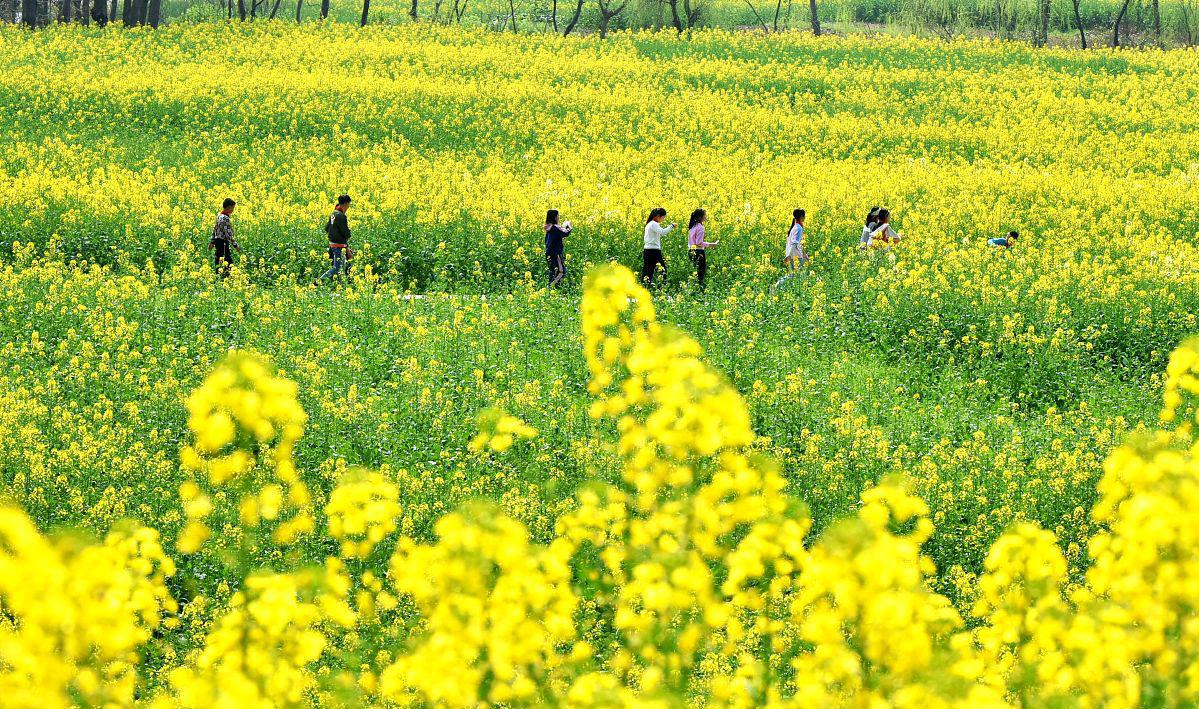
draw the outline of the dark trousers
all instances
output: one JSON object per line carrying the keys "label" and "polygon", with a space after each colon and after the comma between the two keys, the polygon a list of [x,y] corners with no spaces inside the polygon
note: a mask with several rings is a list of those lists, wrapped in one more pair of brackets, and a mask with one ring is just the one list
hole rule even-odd
{"label": "dark trousers", "polygon": [[706,274],[707,270],[706,255],[706,250],[702,249],[694,249],[689,251],[689,257],[695,267],[697,276],[698,283],[701,287],[705,285]]}
{"label": "dark trousers", "polygon": [[642,279],[643,283],[647,286],[651,285],[656,271],[656,266],[660,265],[663,273],[662,283],[666,283],[667,267],[661,249],[643,249],[643,258]]}
{"label": "dark trousers", "polygon": [[546,258],[549,275],[549,286],[555,286],[564,278],[565,274],[564,255],[560,254],[547,254]]}
{"label": "dark trousers", "polygon": [[228,275],[232,262],[230,241],[219,239],[213,242],[215,251],[215,261],[214,265],[216,269],[222,276]]}

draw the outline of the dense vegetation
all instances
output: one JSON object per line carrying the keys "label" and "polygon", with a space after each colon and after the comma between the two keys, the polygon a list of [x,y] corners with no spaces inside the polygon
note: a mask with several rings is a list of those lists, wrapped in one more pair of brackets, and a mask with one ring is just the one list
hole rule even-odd
{"label": "dense vegetation", "polygon": [[[77,571],[102,587],[130,567],[141,615],[166,625],[123,635],[113,651],[42,666],[32,627],[59,643],[53,623],[4,626],[65,696],[99,702],[81,668],[102,667],[113,693],[169,691],[181,704],[210,704],[224,648],[250,632],[238,603],[289,609],[261,640],[270,659],[248,683],[276,701],[334,691],[451,701],[528,699],[526,684],[459,680],[469,695],[442,695],[413,678],[440,676],[415,619],[436,617],[437,599],[463,578],[421,579],[421,569],[453,565],[481,523],[487,560],[507,543],[538,564],[478,578],[523,577],[553,598],[512,622],[557,629],[532,651],[536,691],[604,694],[615,684],[652,695],[661,686],[711,701],[747,699],[711,678],[750,672],[753,702],[808,682],[844,700],[852,690],[786,654],[829,638],[779,639],[783,651],[733,661],[713,647],[737,633],[708,618],[700,657],[621,655],[644,627],[604,625],[620,588],[600,592],[561,578],[589,567],[541,552],[581,541],[595,482],[639,487],[645,463],[617,444],[617,424],[588,416],[598,395],[619,414],[600,372],[620,380],[647,359],[608,359],[580,325],[581,274],[613,261],[636,267],[645,211],[663,203],[675,221],[702,205],[718,247],[706,291],[696,289],[680,237],[668,242],[669,285],[654,297],[655,321],[689,332],[705,354],[658,340],[642,311],[592,309],[599,330],[628,317],[669,378],[641,382],[656,403],[625,401],[653,439],[663,418],[703,430],[705,421],[728,424],[672,461],[698,474],[660,499],[621,502],[660,530],[669,499],[696,499],[740,455],[756,477],[774,537],[798,539],[790,562],[837,559],[853,538],[912,572],[895,580],[939,659],[965,617],[992,668],[986,676],[955,678],[1011,699],[1050,691],[1027,676],[1005,676],[1001,582],[983,577],[1004,531],[1014,529],[1051,571],[1037,598],[1081,622],[1112,617],[1104,607],[1046,590],[1148,578],[1089,541],[1109,533],[1126,495],[1162,495],[1148,482],[1119,477],[1135,467],[1124,452],[1099,488],[1107,454],[1136,429],[1157,428],[1161,390],[1186,391],[1187,349],[1166,381],[1168,354],[1199,326],[1199,217],[1193,212],[1199,121],[1184,91],[1199,71],[1192,52],[1082,53],[986,43],[707,32],[561,39],[429,26],[349,28],[258,23],[125,32],[71,27],[36,33],[0,28],[0,104],[7,124],[0,159],[4,371],[0,375],[0,489],[41,531],[102,537],[135,521],[162,534],[118,533],[107,547],[48,543],[12,509],[5,510],[6,563],[37,563],[45,587],[2,587],[5,608],[25,619],[47,599],[84,603],[54,580]],[[1100,623],[1131,654],[1110,662],[1127,701],[1155,691],[1187,697],[1168,661],[1140,673],[1154,640]],[[311,286],[325,263],[322,223],[337,193],[352,193],[356,278],[349,284]],[[541,216],[553,206],[573,221],[567,288],[545,292]],[[229,280],[215,277],[204,246],[223,197],[236,197],[238,238],[245,250]],[[808,272],[775,286],[787,217],[797,205],[809,210]],[[1151,451],[1136,449],[1177,488],[1160,543],[1182,545],[1193,482]],[[906,239],[895,250],[858,251],[862,217],[873,203],[892,207]],[[927,676],[868,656],[886,668],[870,691],[949,691]],[[704,551],[719,587],[743,538],[757,539],[742,527]],[[341,589],[342,565],[365,599],[342,590],[315,611],[305,577]],[[647,302],[616,269],[596,289]],[[279,371],[236,357],[203,384],[231,348],[267,355]],[[558,622],[579,597],[587,646]],[[988,248],[985,238],[1015,228],[1024,236],[1013,250]],[[332,519],[366,514],[379,539]],[[1085,694],[1083,668],[1051,691]],[[365,605],[391,604],[383,633]],[[481,497],[492,511],[444,516]],[[746,601],[698,594],[698,608]],[[786,621],[801,629],[816,596]],[[884,506],[904,524],[877,526]],[[1161,595],[1171,614],[1191,602]],[[773,590],[790,600],[788,571]],[[853,536],[855,518],[874,535]]]}

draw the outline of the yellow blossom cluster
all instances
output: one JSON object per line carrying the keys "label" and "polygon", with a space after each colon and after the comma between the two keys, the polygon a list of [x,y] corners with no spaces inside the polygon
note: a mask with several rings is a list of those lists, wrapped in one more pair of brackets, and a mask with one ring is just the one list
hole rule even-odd
{"label": "yellow blossom cluster", "polygon": [[487,449],[498,453],[502,453],[510,448],[515,441],[522,439],[530,439],[537,436],[537,430],[516,417],[497,409],[486,409],[478,415],[478,422],[479,432],[472,440],[469,445],[471,450],[480,451]]}
{"label": "yellow blossom cluster", "polygon": [[395,531],[400,511],[398,500],[399,492],[397,486],[378,472],[368,471],[350,471],[344,479],[332,492],[324,510],[328,523],[328,533],[342,544],[341,555],[346,558],[367,557],[378,543]]}

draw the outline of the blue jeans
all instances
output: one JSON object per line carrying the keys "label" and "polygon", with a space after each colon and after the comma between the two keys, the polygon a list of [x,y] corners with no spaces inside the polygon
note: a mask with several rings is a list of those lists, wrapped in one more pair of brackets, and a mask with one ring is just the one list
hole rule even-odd
{"label": "blue jeans", "polygon": [[348,271],[344,248],[329,248],[329,255],[331,262],[331,267],[318,280],[335,277],[339,275],[346,275],[348,278]]}

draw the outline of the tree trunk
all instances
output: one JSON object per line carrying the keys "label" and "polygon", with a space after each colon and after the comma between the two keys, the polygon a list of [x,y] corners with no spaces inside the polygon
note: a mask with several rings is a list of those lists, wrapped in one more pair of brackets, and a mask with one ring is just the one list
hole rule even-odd
{"label": "tree trunk", "polygon": [[1051,4],[1052,0],[1041,0],[1040,13],[1040,21],[1039,32],[1036,44],[1043,47],[1048,45],[1048,31],[1051,14]]}
{"label": "tree trunk", "polygon": [[117,12],[118,4],[117,0],[110,0],[109,10],[107,14],[107,21],[115,21],[117,17]]}
{"label": "tree trunk", "polygon": [[22,0],[21,11],[21,20],[22,24],[28,27],[36,27],[38,23],[38,4],[37,0]]}
{"label": "tree trunk", "polygon": [[281,4],[282,0],[276,0],[269,15],[269,19],[272,20],[276,19],[277,12]]}
{"label": "tree trunk", "polygon": [[679,0],[667,0],[671,11],[671,18],[672,24],[678,33],[682,35],[683,27],[678,11],[678,4]]}
{"label": "tree trunk", "polygon": [[247,9],[244,0],[237,0],[237,4],[239,15],[239,19],[244,22],[247,17]]}
{"label": "tree trunk", "polygon": [[599,26],[599,38],[602,40],[606,38],[608,30],[609,16],[601,11],[601,14]]}
{"label": "tree trunk", "polygon": [[811,25],[814,36],[821,36],[821,29],[818,12],[817,0],[809,0]]}
{"label": "tree trunk", "polygon": [[302,4],[304,0],[296,0],[296,10],[295,17],[297,24],[301,22]]}
{"label": "tree trunk", "polygon": [[58,22],[63,23],[69,23],[71,20],[71,0],[61,0]]}
{"label": "tree trunk", "polygon": [[1113,31],[1112,47],[1120,47],[1120,31],[1123,20],[1128,8],[1130,0],[1124,0],[1115,21]]}
{"label": "tree trunk", "polygon": [[773,19],[773,30],[777,33],[779,30],[779,22],[782,9],[782,0],[777,0],[776,7]]}
{"label": "tree trunk", "polygon": [[148,18],[148,10],[149,0],[140,0],[136,3],[137,13],[137,24],[140,26],[147,24]]}
{"label": "tree trunk", "polygon": [[158,29],[161,19],[161,0],[149,0],[148,19],[150,26],[155,29]]}
{"label": "tree trunk", "polygon": [[1160,0],[1152,0],[1152,27],[1155,43],[1158,47],[1162,47],[1162,31],[1160,7]]}
{"label": "tree trunk", "polygon": [[364,27],[367,25],[370,5],[370,0],[363,0],[363,6],[361,18],[360,23],[360,27]]}
{"label": "tree trunk", "polygon": [[320,17],[322,20],[327,19],[329,12],[329,0],[322,0]]}
{"label": "tree trunk", "polygon": [[510,12],[509,14],[511,23],[511,27],[514,34],[517,33],[517,29],[515,13],[514,0],[509,0],[509,6]]}
{"label": "tree trunk", "polygon": [[135,15],[134,0],[122,0],[122,22],[125,27],[132,27],[135,23]]}
{"label": "tree trunk", "polygon": [[563,36],[569,35],[573,30],[579,21],[581,16],[584,0],[577,0],[575,9],[572,17],[563,32]]}
{"label": "tree trunk", "polygon": [[1073,0],[1073,7],[1076,24],[1080,35],[1081,47],[1084,50],[1088,48],[1086,35],[1080,12],[1080,0]]}
{"label": "tree trunk", "polygon": [[410,19],[414,22],[418,20],[418,0],[412,0],[409,12]]}
{"label": "tree trunk", "polygon": [[84,26],[90,25],[92,8],[91,8],[89,0],[80,0],[80,12],[79,16],[81,24]]}

